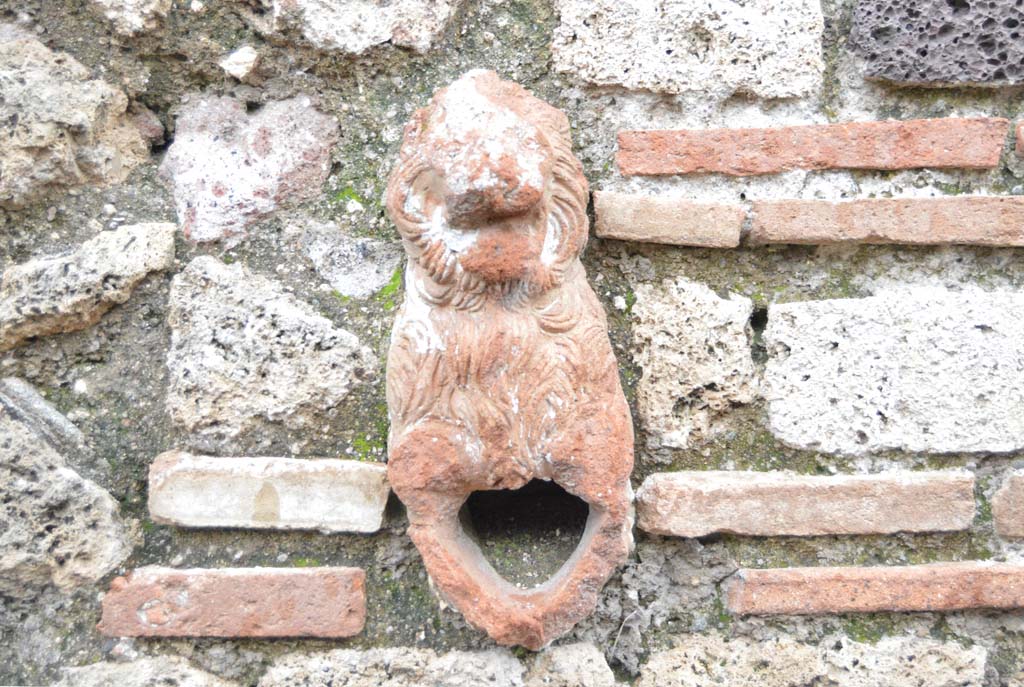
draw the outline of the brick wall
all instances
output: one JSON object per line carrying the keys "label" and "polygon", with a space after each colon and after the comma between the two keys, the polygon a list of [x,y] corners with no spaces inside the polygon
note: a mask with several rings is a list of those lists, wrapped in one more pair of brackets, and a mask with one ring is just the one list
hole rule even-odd
{"label": "brick wall", "polygon": [[[43,685],[681,685],[1024,685],[1024,472],[1024,266],[1024,120],[1019,49],[1022,12],[1013,2],[900,4],[858,0],[647,3],[641,0],[532,0],[369,3],[61,0],[0,3],[0,493],[0,683]],[[634,550],[600,593],[594,613],[540,653],[499,647],[439,597],[407,532],[408,518],[386,481],[388,419],[384,371],[391,325],[403,301],[403,251],[381,201],[406,120],[437,89],[477,66],[494,69],[565,112],[592,194],[592,236],[582,261],[604,310],[636,432]],[[580,541],[586,517],[567,494],[540,488],[520,502],[510,495],[471,501],[463,515],[490,564],[514,586],[531,587],[554,573]]]}

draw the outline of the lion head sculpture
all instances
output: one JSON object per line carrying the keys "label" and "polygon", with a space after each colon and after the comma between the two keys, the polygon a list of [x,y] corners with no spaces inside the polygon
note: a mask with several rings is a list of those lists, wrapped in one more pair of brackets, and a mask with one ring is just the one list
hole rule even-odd
{"label": "lion head sculpture", "polygon": [[387,188],[387,205],[409,255],[439,287],[447,287],[450,295],[472,300],[473,296],[522,290],[533,296],[561,283],[568,265],[581,254],[587,239],[586,203],[588,190],[580,164],[572,153],[568,118],[515,83],[503,81],[492,71],[474,70],[435,95],[429,106],[416,112],[406,127],[398,163]]}
{"label": "lion head sculpture", "polygon": [[[604,310],[589,285],[579,255],[587,240],[587,184],[571,148],[567,117],[515,84],[502,81],[492,72],[472,71],[441,91],[411,118],[387,192],[387,207],[400,232],[409,257],[404,300],[392,330],[387,372],[387,394],[390,424],[388,476],[394,491],[407,507],[410,536],[420,552],[436,589],[470,621],[501,643],[540,648],[565,632],[593,609],[600,588],[627,555],[632,541],[631,471],[633,456],[632,425],[608,336]],[[575,552],[546,583],[521,590],[496,573],[458,517],[472,492],[521,488],[532,480],[552,480],[589,505],[588,523]]]}

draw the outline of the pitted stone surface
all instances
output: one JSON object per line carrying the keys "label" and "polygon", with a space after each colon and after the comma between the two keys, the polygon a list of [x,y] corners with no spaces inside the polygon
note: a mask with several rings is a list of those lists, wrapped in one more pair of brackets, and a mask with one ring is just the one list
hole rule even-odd
{"label": "pitted stone surface", "polygon": [[247,225],[274,211],[281,203],[302,201],[317,196],[330,168],[330,152],[339,134],[335,118],[320,113],[306,95],[269,103],[254,113],[247,115],[245,102],[227,97],[193,96],[178,115],[174,140],[160,168],[160,173],[172,188],[179,222],[186,237],[201,242],[228,239],[229,243],[239,241]]}
{"label": "pitted stone surface", "polygon": [[109,309],[127,300],[135,286],[150,272],[173,267],[175,226],[166,222],[122,226],[115,231],[103,232],[83,244],[71,255],[38,259],[6,268],[0,280],[0,351],[15,347],[29,338],[83,329],[92,325]]}
{"label": "pitted stone surface", "polygon": [[737,404],[751,403],[757,395],[757,382],[751,355],[749,322],[753,309],[752,300],[734,294],[722,299],[705,285],[680,277],[657,284],[640,284],[635,288],[636,300],[632,310],[636,348],[634,359],[643,371],[637,390],[637,405],[651,447],[684,448],[689,446],[693,437],[708,435],[721,415]]}
{"label": "pitted stone surface", "polygon": [[728,638],[712,633],[683,637],[673,648],[654,653],[643,667],[636,687],[703,687],[722,684],[731,687],[805,687],[818,684],[842,687],[980,687],[985,684],[987,650],[980,646],[964,647],[957,643],[912,637],[886,637],[873,644],[856,642],[844,636],[827,636],[816,646],[785,639],[754,640],[743,637]]}
{"label": "pitted stone surface", "polygon": [[849,454],[889,450],[936,452],[1007,452],[1024,446],[1024,295],[1012,292],[954,292],[939,288],[918,288],[866,298],[799,302],[771,305],[765,337],[769,355],[765,379],[771,431],[783,442],[801,448]]}
{"label": "pitted stone surface", "polygon": [[404,260],[404,254],[400,244],[346,234],[336,223],[309,220],[289,228],[300,236],[298,240],[302,250],[315,268],[317,274],[342,296],[362,299],[372,295],[389,283]]}
{"label": "pitted stone surface", "polygon": [[184,659],[176,656],[160,656],[141,658],[127,663],[101,662],[75,668],[64,669],[62,679],[52,687],[234,687],[235,683],[220,679],[216,676],[196,668]]}
{"label": "pitted stone surface", "polygon": [[561,21],[554,34],[552,49],[556,69],[573,74],[586,82],[666,93],[704,92],[720,100],[738,92],[770,99],[810,94],[819,84],[823,64],[821,56],[822,16],[818,0],[753,0],[741,3],[724,0],[681,0],[669,3],[646,0],[557,0]]}
{"label": "pitted stone surface", "polygon": [[[427,51],[442,32],[453,12],[461,0],[399,0],[383,3],[367,0],[347,0],[343,3],[320,0],[273,0],[273,29],[279,31],[294,27],[314,46],[322,50],[356,54],[364,53],[374,46],[388,42],[423,53]],[[263,0],[265,5],[271,4],[269,0]]]}
{"label": "pitted stone surface", "polygon": [[104,489],[76,473],[44,438],[16,419],[6,405],[0,403],[0,500],[3,518],[0,527],[0,594],[17,599],[32,595],[34,591],[52,584],[65,591],[97,581],[127,557],[132,548],[119,515],[118,503]]}
{"label": "pitted stone surface", "polygon": [[0,141],[0,207],[20,208],[55,192],[86,184],[107,185],[123,181],[131,169],[149,157],[149,146],[127,115],[128,99],[122,91],[100,80],[90,78],[89,70],[67,54],[53,52],[18,29],[0,27]]}
{"label": "pitted stone surface", "polygon": [[172,0],[91,0],[92,4],[105,18],[111,22],[117,32],[126,35],[135,35],[152,29],[158,26],[161,19],[167,16],[172,4]]}
{"label": "pitted stone surface", "polygon": [[439,655],[432,650],[407,647],[372,649],[365,651],[344,649],[314,654],[290,654],[277,659],[260,680],[259,687],[291,687],[298,684],[308,687],[423,687],[429,685],[449,687],[476,687],[480,685],[491,687],[523,687],[523,666],[509,651],[502,649],[475,652],[454,651]]}
{"label": "pitted stone surface", "polygon": [[889,81],[923,85],[969,84],[997,86],[1024,83],[1024,43],[1021,38],[1024,27],[1024,6],[1011,0],[949,0],[918,3],[895,0],[859,0],[855,9],[851,42],[865,63],[868,76]]}
{"label": "pitted stone surface", "polygon": [[205,256],[194,259],[172,282],[169,319],[173,335],[167,362],[171,378],[166,405],[173,420],[190,431],[214,440],[229,440],[264,420],[281,422],[290,427],[305,426],[311,416],[335,406],[356,386],[373,375],[378,365],[372,351],[347,331],[338,328],[307,305],[284,291],[280,285],[237,264],[228,266],[212,257]]}
{"label": "pitted stone surface", "polygon": [[617,684],[613,673],[600,649],[592,643],[580,642],[552,647],[538,654],[532,667],[526,678],[525,687],[613,687]]}

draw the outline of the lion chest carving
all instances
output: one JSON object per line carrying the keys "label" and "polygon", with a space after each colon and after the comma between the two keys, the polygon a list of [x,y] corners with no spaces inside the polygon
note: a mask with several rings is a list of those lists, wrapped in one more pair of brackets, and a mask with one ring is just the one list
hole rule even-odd
{"label": "lion chest carving", "polygon": [[[474,625],[488,632],[497,642],[538,649],[565,632],[592,611],[602,585],[627,556],[632,542],[631,473],[633,458],[632,424],[608,338],[605,316],[578,259],[588,236],[586,180],[572,151],[567,117],[515,84],[500,80],[494,72],[472,71],[439,93],[410,120],[387,192],[387,208],[399,230],[408,255],[405,302],[394,324],[387,368],[387,392],[391,424],[388,473],[393,489],[409,510],[410,533],[439,592]],[[459,510],[473,491],[520,488],[532,479],[553,480],[586,502],[590,510],[585,532],[575,552],[549,581],[531,589],[519,589],[497,574],[459,523]]]}

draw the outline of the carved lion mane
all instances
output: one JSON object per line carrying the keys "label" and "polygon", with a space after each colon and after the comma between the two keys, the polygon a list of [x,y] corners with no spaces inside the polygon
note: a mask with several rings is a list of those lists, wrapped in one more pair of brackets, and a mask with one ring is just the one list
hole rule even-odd
{"label": "carved lion mane", "polygon": [[430,280],[427,297],[432,304],[475,309],[487,295],[533,297],[563,282],[566,271],[583,250],[587,237],[586,203],[588,188],[579,162],[572,153],[567,116],[534,97],[517,84],[500,80],[494,72],[475,70],[436,94],[428,107],[418,110],[407,124],[398,162],[391,176],[386,195],[387,206],[410,257]]}

